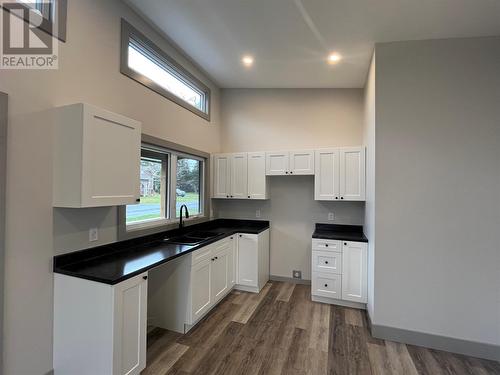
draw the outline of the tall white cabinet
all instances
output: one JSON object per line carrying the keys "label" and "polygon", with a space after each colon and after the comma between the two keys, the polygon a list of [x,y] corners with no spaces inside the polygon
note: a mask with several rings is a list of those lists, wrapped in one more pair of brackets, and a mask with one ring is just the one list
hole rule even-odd
{"label": "tall white cabinet", "polygon": [[342,148],[315,150],[315,200],[334,200],[361,201],[365,200],[365,147],[352,147],[348,148]]}
{"label": "tall white cabinet", "polygon": [[129,375],[139,374],[146,367],[147,293],[148,287],[147,272],[114,285],[110,285],[55,273],[54,288],[54,375],[63,374],[81,375],[96,374]]}
{"label": "tall white cabinet", "polygon": [[118,114],[107,111],[88,104],[79,103],[49,110],[41,116],[42,121],[47,121],[52,125],[53,135],[53,206],[74,208],[121,205],[136,203],[140,196],[140,181],[139,177],[141,138],[141,126],[139,122]]}
{"label": "tall white cabinet", "polygon": [[216,154],[212,156],[213,176],[213,190],[212,197],[223,199],[268,199],[268,189],[265,168],[265,153],[257,152],[250,153]]}

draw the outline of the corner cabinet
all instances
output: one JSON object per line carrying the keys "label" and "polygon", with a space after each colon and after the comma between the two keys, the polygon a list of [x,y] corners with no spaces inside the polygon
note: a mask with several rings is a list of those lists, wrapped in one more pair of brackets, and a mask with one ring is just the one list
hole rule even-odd
{"label": "corner cabinet", "polygon": [[139,374],[146,366],[147,295],[148,284],[146,272],[115,285],[110,285],[55,273],[54,291],[54,374],[96,374],[129,375]]}
{"label": "corner cabinet", "polygon": [[352,147],[350,148],[324,149],[315,151],[315,200],[328,200],[365,201],[365,147]]}
{"label": "corner cabinet", "polygon": [[347,241],[319,239],[312,239],[312,277],[311,290],[312,300],[319,302],[343,305],[353,307],[364,308],[367,301],[367,282],[368,262],[367,243]]}
{"label": "corner cabinet", "polygon": [[42,117],[52,125],[53,135],[53,207],[70,207],[74,208],[123,205],[136,203],[140,196],[139,170],[140,166],[141,123],[126,117],[86,104],[81,103],[50,109]]}
{"label": "corner cabinet", "polygon": [[212,198],[227,199],[252,199],[263,200],[268,198],[268,189],[265,170],[265,153],[255,152],[250,153],[218,154],[212,155],[213,179],[213,189]]}

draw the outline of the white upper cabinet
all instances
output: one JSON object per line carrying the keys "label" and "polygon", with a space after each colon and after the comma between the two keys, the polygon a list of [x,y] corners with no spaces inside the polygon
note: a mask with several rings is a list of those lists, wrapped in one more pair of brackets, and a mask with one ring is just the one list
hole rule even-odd
{"label": "white upper cabinet", "polygon": [[291,175],[295,174],[300,175],[314,175],[314,151],[310,150],[306,150],[304,151],[300,151],[270,152],[266,153],[266,175]]}
{"label": "white upper cabinet", "polygon": [[347,241],[343,242],[342,265],[343,272],[342,277],[342,299],[355,302],[363,303],[367,303],[367,277],[368,263],[367,244],[359,242],[351,242]]}
{"label": "white upper cabinet", "polygon": [[231,154],[231,191],[230,198],[244,199],[248,197],[248,176],[247,155],[248,154],[244,153]]}
{"label": "white upper cabinet", "polygon": [[266,175],[283,175],[288,174],[289,168],[289,152],[267,152],[266,155]]}
{"label": "white upper cabinet", "polygon": [[265,153],[261,152],[253,152],[251,153],[217,154],[212,156],[213,174],[213,198],[246,199],[268,199],[268,191],[266,178],[265,157]]}
{"label": "white upper cabinet", "polygon": [[289,174],[302,175],[314,175],[315,172],[314,167],[314,150],[306,150],[304,151],[293,151],[289,153]]}
{"label": "white upper cabinet", "polygon": [[47,119],[53,126],[54,137],[53,154],[53,207],[91,207],[133,204],[140,198],[140,181],[139,177],[141,138],[141,123],[128,118],[90,105],[81,103],[55,108],[47,112]]}
{"label": "white upper cabinet", "polygon": [[338,200],[340,196],[339,193],[340,186],[339,177],[339,153],[338,149],[325,149],[315,151],[315,200]]}
{"label": "white upper cabinet", "polygon": [[354,147],[352,148],[342,148],[340,151],[340,198],[346,200],[354,200],[365,201],[365,148]]}
{"label": "white upper cabinet", "polygon": [[268,195],[267,191],[266,174],[265,153],[261,152],[253,152],[248,154],[248,199],[267,199]]}
{"label": "white upper cabinet", "polygon": [[365,147],[351,147],[349,148],[331,149],[317,150],[315,153],[315,200],[334,200],[365,201]]}
{"label": "white upper cabinet", "polygon": [[213,160],[214,177],[213,178],[214,183],[213,192],[213,198],[230,198],[231,192],[230,175],[231,177],[231,158],[230,154],[221,154],[219,155],[214,155]]}

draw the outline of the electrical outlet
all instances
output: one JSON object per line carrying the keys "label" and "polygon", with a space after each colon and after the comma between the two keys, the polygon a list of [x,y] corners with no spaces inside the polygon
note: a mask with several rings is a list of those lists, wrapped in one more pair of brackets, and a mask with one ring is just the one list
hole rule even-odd
{"label": "electrical outlet", "polygon": [[98,240],[98,228],[90,228],[89,231],[89,242],[93,242]]}
{"label": "electrical outlet", "polygon": [[300,270],[293,270],[292,274],[293,276],[293,278],[298,279],[302,279],[301,272]]}
{"label": "electrical outlet", "polygon": [[328,219],[329,221],[333,221],[334,219],[334,214],[335,213],[332,212],[328,213]]}
{"label": "electrical outlet", "polygon": [[260,218],[261,217],[261,213],[260,209],[257,209],[256,212],[256,218]]}

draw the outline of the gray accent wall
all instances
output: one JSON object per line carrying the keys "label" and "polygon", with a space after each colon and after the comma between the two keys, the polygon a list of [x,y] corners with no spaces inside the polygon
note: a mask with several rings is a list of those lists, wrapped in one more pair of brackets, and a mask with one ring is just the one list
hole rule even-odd
{"label": "gray accent wall", "polygon": [[216,217],[229,218],[256,219],[256,210],[260,210],[262,220],[270,220],[270,275],[279,277],[292,278],[292,270],[301,270],[303,280],[311,280],[311,239],[315,223],[328,223],[328,212],[334,212],[335,220],[329,223],[348,224],[363,224],[364,212],[364,202],[323,202],[314,200],[314,176],[272,176],[267,178],[270,186],[270,199],[265,201],[249,200],[229,200],[213,199],[213,206]]}
{"label": "gray accent wall", "polygon": [[500,342],[500,248],[498,236],[500,219],[500,37],[383,43],[376,45],[376,151],[375,274],[374,279],[375,301],[372,325],[498,346]]}
{"label": "gray accent wall", "polygon": [[[271,151],[363,145],[363,89],[223,89],[221,105],[222,131],[222,147],[224,152]],[[303,279],[309,280],[311,272],[311,237],[316,222],[328,223],[328,212],[334,213],[335,220],[330,223],[353,224],[364,224],[364,202],[331,202],[314,200],[314,176],[269,176],[268,181],[270,188],[270,199],[266,201],[228,200],[213,199],[213,213],[218,217],[256,219],[256,209],[261,210],[261,219],[271,220],[270,241],[271,239],[270,258],[271,276],[290,278],[293,270],[301,270]]]}

